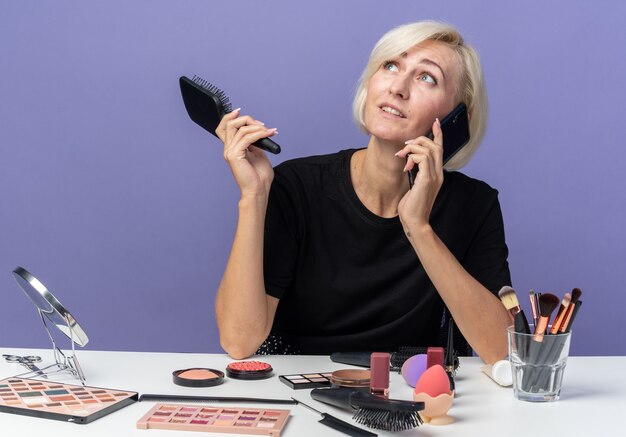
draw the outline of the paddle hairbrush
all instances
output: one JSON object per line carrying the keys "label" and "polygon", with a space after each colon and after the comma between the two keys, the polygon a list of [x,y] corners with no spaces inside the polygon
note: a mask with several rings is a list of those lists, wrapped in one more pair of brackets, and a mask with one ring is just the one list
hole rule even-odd
{"label": "paddle hairbrush", "polygon": [[[196,76],[191,79],[181,75],[179,82],[182,96],[187,113],[194,122],[212,134],[217,136],[215,131],[223,116],[232,111],[232,106],[228,98],[224,92],[214,85]],[[280,146],[269,138],[262,138],[253,145],[274,154],[278,154],[281,150]]]}

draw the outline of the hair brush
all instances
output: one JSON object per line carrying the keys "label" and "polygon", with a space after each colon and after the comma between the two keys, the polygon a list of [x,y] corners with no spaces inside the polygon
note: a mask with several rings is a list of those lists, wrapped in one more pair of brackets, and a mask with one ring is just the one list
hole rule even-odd
{"label": "hair brush", "polygon": [[[191,79],[181,75],[179,82],[182,96],[186,110],[191,120],[212,134],[217,136],[215,131],[223,116],[232,111],[232,106],[228,98],[224,92],[214,85],[201,78],[195,76]],[[281,150],[280,146],[269,138],[262,138],[253,145],[274,154],[278,154]]]}
{"label": "hair brush", "polygon": [[339,407],[357,410],[353,418],[357,422],[369,428],[395,432],[415,428],[424,422],[418,412],[424,409],[424,402],[384,399],[366,392],[344,388],[316,388],[311,391],[311,397],[318,401]]}

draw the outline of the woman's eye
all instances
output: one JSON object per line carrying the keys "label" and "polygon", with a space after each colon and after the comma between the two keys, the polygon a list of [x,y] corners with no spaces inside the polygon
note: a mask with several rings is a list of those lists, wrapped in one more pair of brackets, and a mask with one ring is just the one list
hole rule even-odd
{"label": "woman's eye", "polygon": [[395,62],[389,61],[388,61],[383,64],[383,68],[386,70],[391,71],[398,71],[398,68]]}
{"label": "woman's eye", "polygon": [[437,84],[435,83],[437,83],[435,79],[429,74],[424,73],[419,76],[419,80],[429,83]]}

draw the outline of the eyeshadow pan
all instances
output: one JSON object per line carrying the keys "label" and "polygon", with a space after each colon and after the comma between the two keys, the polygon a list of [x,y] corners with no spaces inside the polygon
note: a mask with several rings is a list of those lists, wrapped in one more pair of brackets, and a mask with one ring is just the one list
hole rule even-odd
{"label": "eyeshadow pan", "polygon": [[[280,412],[274,411],[267,411],[263,414],[266,416],[279,416],[280,414]],[[265,418],[260,419],[263,420],[269,420],[271,419]],[[272,419],[270,420],[274,420],[276,419]]]}
{"label": "eyeshadow pan", "polygon": [[70,393],[66,390],[62,389],[58,389],[54,390],[48,390],[44,391],[45,394],[50,395],[59,395],[66,394]]}
{"label": "eyeshadow pan", "polygon": [[38,396],[41,396],[41,392],[36,391],[30,391],[28,392],[22,392],[18,393],[19,396],[23,398]]}
{"label": "eyeshadow pan", "polygon": [[71,401],[76,399],[71,395],[67,395],[65,396],[50,396],[50,400],[55,401]]}

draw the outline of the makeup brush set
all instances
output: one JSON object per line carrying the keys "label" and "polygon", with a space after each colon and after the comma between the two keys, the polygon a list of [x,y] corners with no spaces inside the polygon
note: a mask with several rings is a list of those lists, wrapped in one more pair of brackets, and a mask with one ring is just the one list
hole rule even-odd
{"label": "makeup brush set", "polygon": [[564,367],[564,362],[559,364],[563,359],[563,350],[569,348],[570,333],[576,316],[582,303],[581,297],[582,291],[575,287],[571,293],[565,293],[562,299],[551,293],[536,293],[531,289],[529,295],[534,324],[530,325],[523,311],[520,307],[514,288],[504,286],[499,292],[499,296],[503,304],[513,317],[515,323],[509,328],[511,361],[514,365],[519,361],[524,366],[513,366],[520,369],[522,374],[518,389],[524,392],[533,393],[548,391],[557,384],[560,388],[560,380],[556,383],[555,378],[562,378],[562,371],[555,373],[555,366]]}

